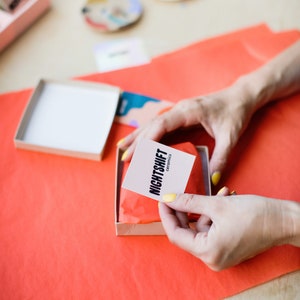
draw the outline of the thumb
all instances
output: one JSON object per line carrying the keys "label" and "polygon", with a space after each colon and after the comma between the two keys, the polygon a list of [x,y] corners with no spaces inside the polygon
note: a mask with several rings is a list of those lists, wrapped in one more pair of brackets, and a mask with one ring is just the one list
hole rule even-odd
{"label": "thumb", "polygon": [[217,185],[220,179],[222,171],[223,171],[227,163],[228,159],[228,157],[234,145],[230,139],[230,137],[226,137],[222,136],[220,138],[216,138],[216,142],[210,161],[210,170],[212,178],[212,184]]}

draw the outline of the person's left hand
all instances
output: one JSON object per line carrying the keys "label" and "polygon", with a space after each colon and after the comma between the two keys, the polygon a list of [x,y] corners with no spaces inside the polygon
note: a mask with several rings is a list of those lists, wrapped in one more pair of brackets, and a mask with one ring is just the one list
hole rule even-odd
{"label": "person's left hand", "polygon": [[254,107],[252,95],[238,82],[227,88],[208,95],[183,100],[174,105],[171,109],[155,117],[149,122],[143,126],[135,130],[130,134],[118,142],[118,146],[125,151],[121,159],[125,161],[130,161],[137,144],[141,139],[150,139],[158,142],[164,135],[179,129],[197,126],[202,126],[210,136],[215,139],[215,145],[209,162],[212,179],[212,183],[216,186],[221,176],[221,174],[227,163],[228,157],[232,149],[233,149],[242,133],[247,126],[254,112]]}

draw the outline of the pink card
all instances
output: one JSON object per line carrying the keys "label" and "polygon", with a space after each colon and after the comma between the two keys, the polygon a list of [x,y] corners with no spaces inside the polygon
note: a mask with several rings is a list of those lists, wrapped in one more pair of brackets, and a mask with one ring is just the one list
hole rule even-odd
{"label": "pink card", "polygon": [[123,182],[122,187],[137,193],[159,201],[161,200],[163,195],[169,193],[184,193],[190,174],[195,160],[195,156],[151,140],[142,140],[138,144]]}

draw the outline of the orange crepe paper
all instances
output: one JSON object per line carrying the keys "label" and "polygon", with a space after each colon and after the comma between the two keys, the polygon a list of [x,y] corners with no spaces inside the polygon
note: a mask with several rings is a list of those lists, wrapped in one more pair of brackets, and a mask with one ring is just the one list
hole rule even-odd
{"label": "orange crepe paper", "polygon": [[[2,299],[181,299],[187,298],[222,299],[300,268],[300,249],[292,246],[275,247],[233,268],[217,273],[210,270],[198,259],[171,244],[166,237],[116,237],[114,222],[115,143],[134,129],[114,123],[102,162],[89,161],[14,149],[13,138],[23,110],[29,98],[31,90],[17,92],[0,95],[0,142],[1,146],[0,165],[0,290]],[[118,85],[123,89],[175,102],[180,99],[212,91],[226,86],[242,74],[256,68],[300,38],[299,32],[293,31],[275,34],[262,25],[200,42],[188,47],[157,59],[148,65],[102,74],[92,74],[81,79]],[[299,201],[298,177],[300,162],[299,150],[300,130],[300,94],[271,104],[256,114],[234,152],[221,182],[240,193],[258,193]],[[190,137],[193,144],[209,144],[211,152],[214,142],[201,130],[193,130],[191,135],[186,131],[181,136],[183,141]],[[178,133],[170,143],[180,137]]]}
{"label": "orange crepe paper", "polygon": [[[159,216],[157,201],[147,197],[138,194],[129,190],[121,188],[120,197],[120,202],[119,221],[122,223],[129,223],[133,224],[140,223],[148,223],[161,221]],[[203,176],[202,169],[202,163],[201,158],[194,145],[188,142],[186,142],[170,146],[179,150],[193,155],[196,157],[185,191],[186,193],[197,194],[205,194],[205,189]],[[123,170],[123,180],[127,172],[130,162],[125,162]]]}

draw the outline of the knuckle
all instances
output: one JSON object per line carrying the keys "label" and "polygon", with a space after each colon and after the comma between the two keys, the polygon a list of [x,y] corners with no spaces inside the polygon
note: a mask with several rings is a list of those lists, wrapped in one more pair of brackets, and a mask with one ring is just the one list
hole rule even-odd
{"label": "knuckle", "polygon": [[228,255],[225,253],[227,253],[224,248],[219,245],[215,242],[213,243],[209,243],[209,246],[204,248],[206,248],[204,252],[202,251],[196,251],[198,252],[193,254],[199,258],[211,269],[215,271],[220,271],[224,269],[225,269]]}
{"label": "knuckle", "polygon": [[220,253],[216,252],[211,252],[206,258],[204,261],[207,266],[211,269],[215,271],[220,271],[224,269],[223,257]]}
{"label": "knuckle", "polygon": [[155,128],[166,130],[167,125],[167,121],[165,117],[163,116],[158,116],[153,119],[153,127]]}
{"label": "knuckle", "polygon": [[175,234],[170,234],[169,233],[168,238],[171,243],[176,245],[176,238]]}
{"label": "knuckle", "polygon": [[194,99],[189,99],[180,101],[177,105],[177,109],[178,108],[183,111],[188,111],[197,109],[202,106],[202,100],[204,99],[198,98],[192,98]]}
{"label": "knuckle", "polygon": [[193,204],[197,199],[197,195],[191,194],[182,194],[178,196],[178,198],[181,202],[183,206],[187,212],[192,212],[193,208]]}
{"label": "knuckle", "polygon": [[168,233],[168,240],[173,244],[177,246],[178,246],[177,235],[176,229],[174,232],[170,233]]}

